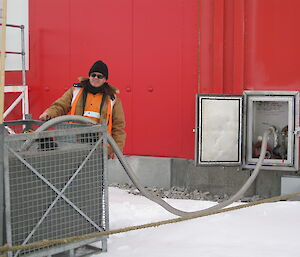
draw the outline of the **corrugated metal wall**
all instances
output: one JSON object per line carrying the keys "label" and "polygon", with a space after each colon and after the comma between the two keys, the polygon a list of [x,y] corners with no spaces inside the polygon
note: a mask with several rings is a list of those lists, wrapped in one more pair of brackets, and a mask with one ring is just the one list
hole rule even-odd
{"label": "corrugated metal wall", "polygon": [[[92,63],[98,59],[102,59],[108,64],[110,71],[109,82],[120,89],[127,120],[126,130],[128,134],[125,153],[135,155],[168,156],[182,158],[194,158],[194,135],[192,131],[195,124],[195,93],[240,94],[245,90],[300,90],[300,53],[299,49],[300,41],[298,30],[300,22],[300,1],[296,0],[159,0],[90,0],[86,1],[72,0],[29,0],[30,68],[28,75],[28,82],[30,89],[30,109],[35,119],[53,101],[75,82],[77,77],[86,75]],[[7,77],[12,80],[15,73],[11,73]]]}

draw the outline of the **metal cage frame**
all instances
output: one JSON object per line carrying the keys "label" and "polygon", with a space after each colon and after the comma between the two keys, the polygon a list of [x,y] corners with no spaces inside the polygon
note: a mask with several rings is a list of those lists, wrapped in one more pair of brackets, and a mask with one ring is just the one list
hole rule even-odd
{"label": "metal cage frame", "polygon": [[[107,140],[106,125],[87,125],[67,123],[55,126],[54,130],[33,133],[7,134],[6,125],[10,127],[16,125],[27,129],[33,126],[39,126],[39,121],[26,121],[9,122],[2,125],[0,138],[1,148],[0,152],[1,162],[0,184],[2,185],[0,192],[0,227],[4,228],[0,233],[0,244],[14,245],[19,244],[25,245],[29,243],[50,239],[56,239],[109,230],[108,201],[107,163]],[[84,256],[76,254],[76,249],[87,247],[85,252],[107,251],[107,237],[100,237],[67,244],[53,246],[24,251],[8,252],[9,257],[28,256],[53,256],[57,254],[66,253],[70,256]],[[90,243],[101,241],[103,248],[89,247]],[[28,149],[21,149],[27,141],[31,142]],[[46,150],[40,147],[48,147],[52,145],[57,146]],[[46,143],[46,139],[51,141]]]}

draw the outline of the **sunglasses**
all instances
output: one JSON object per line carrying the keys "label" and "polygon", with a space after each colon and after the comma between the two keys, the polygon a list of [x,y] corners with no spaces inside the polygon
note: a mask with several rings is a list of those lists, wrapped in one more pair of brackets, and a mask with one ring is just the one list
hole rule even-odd
{"label": "sunglasses", "polygon": [[94,73],[93,72],[90,76],[94,78],[97,77],[99,79],[103,79],[105,76],[101,74],[99,75],[98,75]]}

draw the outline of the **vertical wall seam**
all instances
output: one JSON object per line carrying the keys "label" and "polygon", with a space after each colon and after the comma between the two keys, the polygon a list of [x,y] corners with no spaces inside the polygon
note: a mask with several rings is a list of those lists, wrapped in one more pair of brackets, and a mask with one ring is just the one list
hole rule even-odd
{"label": "vertical wall seam", "polygon": [[233,67],[233,89],[238,92],[236,93],[241,93],[244,89],[244,79],[245,69],[244,71],[245,63],[245,1],[243,0],[239,0],[234,2],[234,40]]}
{"label": "vertical wall seam", "polygon": [[212,88],[215,94],[216,93],[223,93],[224,89],[223,87],[224,71],[224,48],[223,50],[224,44],[224,0],[216,0],[214,1],[213,16],[213,75],[213,83]]}
{"label": "vertical wall seam", "polygon": [[197,3],[197,93],[200,94],[200,77],[201,79],[200,62],[201,58],[200,45],[201,44],[200,37],[201,33],[200,28],[200,24],[201,24],[200,20],[201,14],[201,9],[200,4],[201,6],[201,0],[198,0]]}

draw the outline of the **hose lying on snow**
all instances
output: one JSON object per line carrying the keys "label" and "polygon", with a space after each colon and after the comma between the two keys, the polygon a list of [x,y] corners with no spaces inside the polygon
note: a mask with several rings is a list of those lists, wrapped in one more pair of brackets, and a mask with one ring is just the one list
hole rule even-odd
{"label": "hose lying on snow", "polygon": [[[244,185],[241,187],[239,191],[230,198],[216,205],[209,208],[198,211],[188,212],[183,211],[176,209],[160,198],[153,194],[142,186],[138,179],[133,170],[118,147],[118,146],[114,140],[110,135],[107,135],[108,143],[110,144],[118,158],[125,171],[133,183],[140,192],[146,197],[150,200],[162,206],[163,208],[177,216],[184,216],[202,214],[207,212],[214,211],[221,209],[242,198],[244,194],[248,189],[251,185],[259,173],[262,164],[266,154],[267,143],[269,134],[273,132],[270,128],[264,132],[262,143],[261,152],[258,161],[255,168],[253,172]],[[95,124],[92,120],[78,115],[68,115],[64,116],[57,117],[46,122],[35,131],[40,132],[45,130],[59,123],[64,122],[72,121],[90,124]],[[30,146],[31,142],[24,142],[24,149]]]}
{"label": "hose lying on snow", "polygon": [[147,198],[162,206],[163,208],[172,213],[179,216],[184,216],[202,214],[207,212],[221,209],[242,198],[244,194],[248,189],[255,179],[259,173],[262,164],[266,154],[267,143],[269,134],[271,133],[270,128],[264,132],[262,143],[260,156],[253,172],[246,182],[237,193],[230,198],[216,205],[209,208],[198,211],[188,212],[183,211],[176,209],[160,198],[156,196],[142,186],[134,172],[131,167],[126,160],[122,153],[113,139],[109,134],[108,137],[108,141],[118,158],[121,164],[129,177],[138,190]]}

